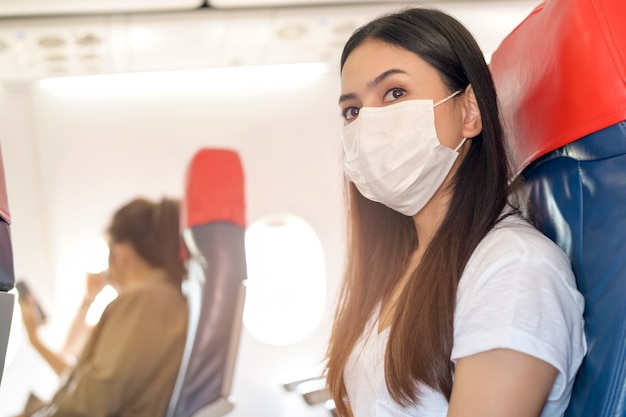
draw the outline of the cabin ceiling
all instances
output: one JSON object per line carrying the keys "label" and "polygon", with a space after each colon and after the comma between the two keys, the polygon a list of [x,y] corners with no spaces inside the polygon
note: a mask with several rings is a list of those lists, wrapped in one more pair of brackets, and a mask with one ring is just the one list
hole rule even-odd
{"label": "cabin ceiling", "polygon": [[[216,8],[255,8],[278,7],[327,6],[354,4],[390,3],[392,1],[378,0],[99,0],[88,1],[84,0],[0,0],[0,16],[20,16],[64,14],[116,13],[161,11],[172,10],[191,10],[205,7]],[[503,2],[514,2],[518,0],[491,0]],[[419,3],[424,1],[417,0],[412,3]],[[469,2],[482,0],[464,0]]]}
{"label": "cabin ceiling", "polygon": [[455,14],[470,28],[474,27],[481,33],[474,33],[485,52],[492,52],[504,34],[509,32],[539,1],[521,0],[481,1],[424,1],[420,2],[344,0],[123,0],[89,1],[79,0],[0,0],[0,82],[5,84],[29,82],[47,77],[112,73],[312,62],[336,63],[342,46],[354,29],[383,12],[413,4],[436,6]]}

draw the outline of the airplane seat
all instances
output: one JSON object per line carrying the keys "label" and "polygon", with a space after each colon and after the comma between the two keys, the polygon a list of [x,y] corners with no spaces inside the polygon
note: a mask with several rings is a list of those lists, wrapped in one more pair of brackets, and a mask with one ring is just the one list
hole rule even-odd
{"label": "airplane seat", "polygon": [[283,384],[283,388],[288,392],[294,392],[300,395],[304,401],[309,406],[316,407],[323,406],[331,417],[338,417],[335,404],[327,385],[325,377],[316,376],[318,377],[310,377],[293,381]]}
{"label": "airplane seat", "polygon": [[234,406],[234,401],[231,397],[231,389],[241,329],[244,298],[244,281],[246,277],[246,265],[244,243],[245,226],[243,172],[238,154],[234,151],[221,149],[201,149],[194,155],[188,168],[184,195],[181,205],[181,222],[183,241],[183,252],[188,260],[187,294],[189,306],[189,320],[186,344],[179,372],[166,417],[217,417],[228,413]]}
{"label": "airplane seat", "polygon": [[0,384],[4,368],[14,307],[15,299],[13,293],[8,293],[14,286],[15,282],[13,258],[12,245],[10,231],[10,227],[11,219],[8,204],[8,197],[6,187],[2,155],[0,150]]}
{"label": "airplane seat", "polygon": [[515,165],[523,177],[531,200],[531,212],[539,229],[556,242],[570,258],[579,289],[585,297],[585,330],[588,352],[576,377],[566,417],[626,417],[626,255],[626,93],[626,26],[621,22],[626,13],[626,3],[621,0],[545,0],[506,37],[494,53],[490,64]]}

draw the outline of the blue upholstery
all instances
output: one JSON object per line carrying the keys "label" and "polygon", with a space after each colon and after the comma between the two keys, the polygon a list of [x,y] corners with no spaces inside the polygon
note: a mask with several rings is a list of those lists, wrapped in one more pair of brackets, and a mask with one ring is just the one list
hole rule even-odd
{"label": "blue upholstery", "polygon": [[549,153],[534,162],[523,171],[538,220],[537,227],[555,241],[570,257],[579,288],[585,298],[585,328],[588,344],[588,353],[577,376],[570,405],[565,417],[626,417],[626,122],[621,122],[589,135]]}
{"label": "blue upholstery", "polygon": [[210,405],[212,411],[204,410],[202,416],[220,416],[231,410],[233,405],[229,398],[235,356],[237,350],[241,316],[243,305],[243,291],[242,282],[245,277],[244,231],[240,226],[224,222],[219,222],[193,227],[185,237],[185,241],[197,248],[198,252],[190,259],[189,272],[190,333],[179,379],[176,402],[172,403],[167,417],[188,417]]}
{"label": "blue upholstery", "polygon": [[0,216],[0,291],[9,291],[14,287],[15,283],[13,260],[12,246],[10,232],[10,226],[6,219]]}

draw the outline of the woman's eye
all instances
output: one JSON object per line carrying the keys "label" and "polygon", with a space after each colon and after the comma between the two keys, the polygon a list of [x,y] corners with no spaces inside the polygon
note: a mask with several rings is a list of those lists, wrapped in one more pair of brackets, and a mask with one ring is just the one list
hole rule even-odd
{"label": "woman's eye", "polygon": [[393,88],[389,90],[385,94],[384,98],[384,102],[394,101],[403,96],[406,92],[404,89],[400,88]]}
{"label": "woman's eye", "polygon": [[358,117],[359,111],[360,109],[357,107],[350,107],[348,108],[343,110],[342,113],[343,118],[347,121],[349,121],[354,119]]}

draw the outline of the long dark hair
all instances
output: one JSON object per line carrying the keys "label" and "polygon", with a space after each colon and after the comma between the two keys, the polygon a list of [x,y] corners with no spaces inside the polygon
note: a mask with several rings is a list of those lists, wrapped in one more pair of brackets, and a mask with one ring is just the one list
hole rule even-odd
{"label": "long dark hair", "polygon": [[[453,341],[453,320],[458,282],[469,258],[478,244],[499,220],[507,202],[509,169],[495,90],[488,66],[478,45],[469,32],[455,19],[437,10],[420,8],[411,8],[380,17],[357,30],[345,45],[341,59],[341,69],[353,50],[367,40],[378,40],[413,52],[439,72],[449,92],[463,90],[471,83],[482,118],[482,133],[470,140],[471,146],[451,182],[451,201],[443,222],[425,252],[419,266],[412,274],[395,306],[385,357],[385,371],[387,386],[392,397],[400,404],[418,403],[420,394],[415,382],[420,382],[440,392],[449,400],[452,387],[453,366],[450,360]],[[365,198],[352,185],[348,183],[349,237],[349,254],[347,268],[327,354],[327,380],[340,416],[351,415],[347,401],[343,373],[348,357],[378,302],[387,298],[408,266],[408,260],[418,245],[413,219]]]}
{"label": "long dark hair", "polygon": [[153,202],[143,198],[136,198],[118,209],[113,216],[111,223],[107,230],[111,243],[117,243],[122,242],[130,244],[143,259],[152,266],[166,270],[171,280],[179,285],[187,272],[181,256],[180,246],[181,242],[180,235],[180,203],[176,200],[164,198],[159,202]]}

